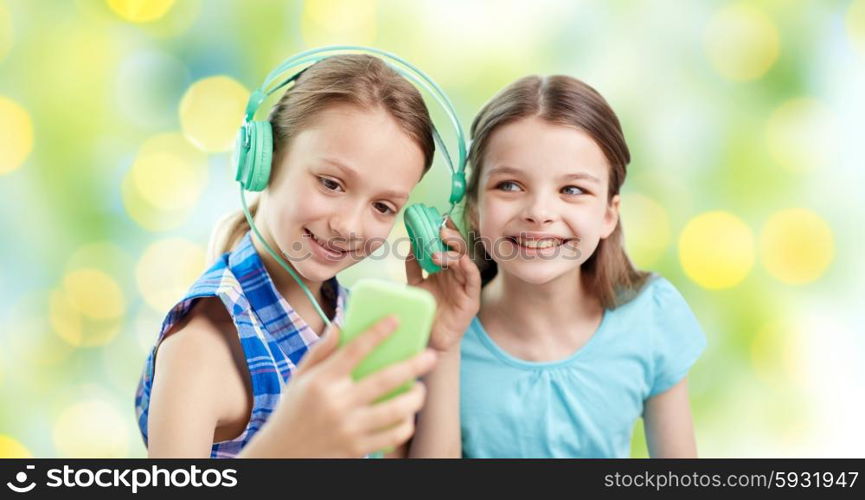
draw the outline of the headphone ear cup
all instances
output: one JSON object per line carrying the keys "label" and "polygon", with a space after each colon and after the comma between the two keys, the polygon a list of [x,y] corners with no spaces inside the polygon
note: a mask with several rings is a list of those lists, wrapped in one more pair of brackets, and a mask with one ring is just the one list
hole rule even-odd
{"label": "headphone ear cup", "polygon": [[273,149],[272,138],[272,129],[269,121],[253,121],[250,130],[251,135],[250,140],[251,148],[247,157],[250,162],[247,190],[252,191],[263,191],[267,186],[270,175]]}
{"label": "headphone ear cup", "polygon": [[235,146],[233,154],[232,161],[235,167],[235,180],[239,182],[245,190],[250,182],[248,180],[250,163],[248,160],[249,147],[245,146],[247,143],[247,136],[248,130],[245,125],[241,127],[236,135]]}
{"label": "headphone ear cup", "polygon": [[265,189],[269,181],[273,149],[272,140],[272,129],[269,121],[253,121],[246,124],[239,131],[236,138],[234,158],[236,173],[235,179],[248,191],[261,191]]}
{"label": "headphone ear cup", "polygon": [[439,225],[441,221],[441,216],[435,208],[420,204],[413,204],[406,208],[404,216],[407,231],[412,245],[414,256],[424,270],[431,274],[440,271],[440,267],[431,260],[434,253],[448,251],[439,234]]}

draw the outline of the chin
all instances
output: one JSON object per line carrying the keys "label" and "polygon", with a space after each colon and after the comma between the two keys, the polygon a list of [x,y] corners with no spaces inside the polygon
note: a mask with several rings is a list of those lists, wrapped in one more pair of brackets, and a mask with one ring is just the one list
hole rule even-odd
{"label": "chin", "polygon": [[310,282],[324,282],[335,276],[341,269],[341,267],[334,265],[328,266],[321,263],[304,261],[306,262],[295,263],[293,266],[299,275]]}
{"label": "chin", "polygon": [[572,274],[579,267],[570,262],[554,261],[524,261],[513,260],[501,263],[497,263],[498,271],[506,273],[528,284],[535,285],[542,285],[548,283],[568,274]]}
{"label": "chin", "polygon": [[323,282],[335,276],[340,272],[352,266],[361,260],[363,257],[347,257],[335,262],[325,262],[313,257],[308,257],[300,262],[295,262],[293,266],[302,277],[310,281]]}

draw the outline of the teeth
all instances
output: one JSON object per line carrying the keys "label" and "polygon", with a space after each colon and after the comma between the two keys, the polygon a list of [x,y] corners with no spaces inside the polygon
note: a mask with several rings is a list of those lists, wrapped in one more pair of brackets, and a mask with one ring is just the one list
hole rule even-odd
{"label": "teeth", "polygon": [[337,250],[320,241],[321,240],[315,240],[318,241],[320,245],[328,251],[336,254],[343,253],[339,250]]}
{"label": "teeth", "polygon": [[341,250],[337,250],[329,246],[328,246],[314,235],[313,233],[309,232],[311,238],[315,241],[326,250],[335,254],[340,254],[345,252]]}
{"label": "teeth", "polygon": [[561,244],[560,240],[556,239],[523,239],[521,238],[517,240],[520,245],[530,248],[548,248],[560,245]]}

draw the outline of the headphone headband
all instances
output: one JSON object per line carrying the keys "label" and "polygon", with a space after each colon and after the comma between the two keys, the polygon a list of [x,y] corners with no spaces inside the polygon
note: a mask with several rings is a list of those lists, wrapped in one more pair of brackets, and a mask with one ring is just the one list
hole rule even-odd
{"label": "headphone headband", "polygon": [[[457,150],[457,157],[455,162],[435,126],[433,126],[433,138],[443,153],[453,178],[450,202],[452,206],[459,202],[463,197],[465,182],[465,172],[467,156],[465,134],[452,103],[438,84],[422,71],[404,59],[392,53],[375,48],[345,45],[337,45],[308,50],[300,53],[284,61],[267,75],[263,84],[252,92],[248,101],[245,114],[245,122],[250,122],[261,104],[266,98],[297,79],[305,69],[315,63],[334,55],[359,53],[373,55],[383,59],[394,70],[431,94],[447,115],[456,136]],[[301,66],[306,66],[300,71],[295,72],[279,80],[282,75]]]}

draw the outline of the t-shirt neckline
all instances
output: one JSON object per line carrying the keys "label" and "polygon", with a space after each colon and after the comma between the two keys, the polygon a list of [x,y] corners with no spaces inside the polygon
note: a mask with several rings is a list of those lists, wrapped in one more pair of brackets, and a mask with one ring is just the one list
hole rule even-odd
{"label": "t-shirt neckline", "polygon": [[603,311],[601,322],[586,342],[572,353],[565,357],[557,360],[547,361],[531,361],[519,358],[507,352],[494,341],[489,335],[477,315],[473,318],[472,322],[475,327],[482,342],[487,348],[491,352],[498,358],[507,363],[522,369],[541,370],[556,368],[570,363],[583,356],[593,345],[598,343],[599,338],[607,328],[607,324],[610,319],[609,310],[605,308]]}

